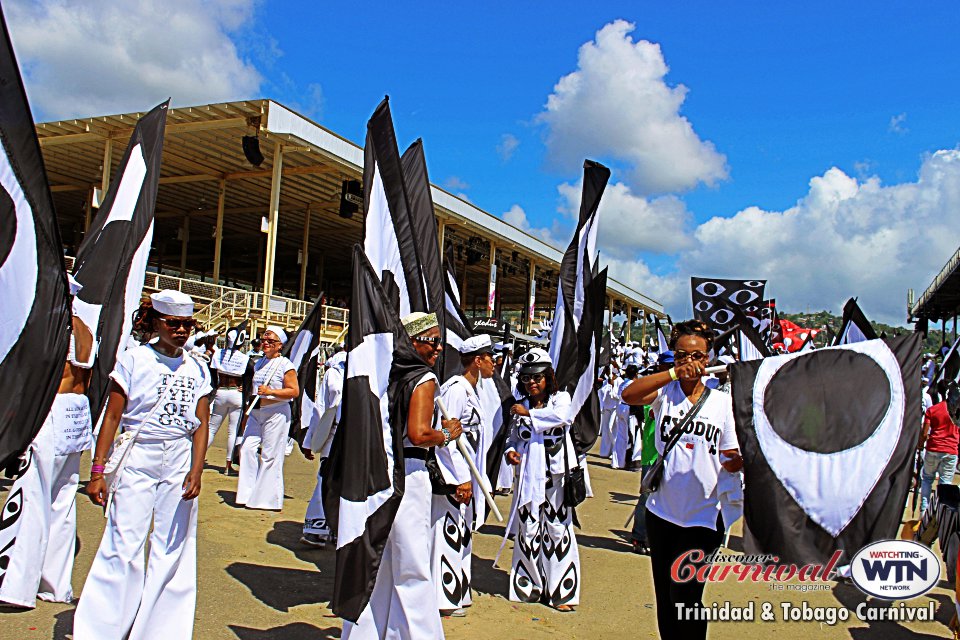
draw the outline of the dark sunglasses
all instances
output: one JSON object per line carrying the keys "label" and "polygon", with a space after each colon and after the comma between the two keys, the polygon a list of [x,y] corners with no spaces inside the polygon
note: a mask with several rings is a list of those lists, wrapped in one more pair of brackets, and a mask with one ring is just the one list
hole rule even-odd
{"label": "dark sunglasses", "polygon": [[261,339],[260,341],[261,345],[266,344],[266,345],[275,344],[280,344],[280,340],[266,339]]}
{"label": "dark sunglasses", "polygon": [[534,382],[538,383],[545,379],[544,374],[540,373],[536,373],[534,374],[526,374],[519,376],[519,381],[525,384],[530,382]]}
{"label": "dark sunglasses", "polygon": [[171,330],[181,328],[190,329],[196,326],[196,320],[191,319],[166,318],[162,317],[159,319]]}
{"label": "dark sunglasses", "polygon": [[701,361],[708,359],[709,355],[701,352],[695,352],[689,353],[681,351],[676,351],[674,355],[675,361],[681,361],[685,360],[690,359]]}
{"label": "dark sunglasses", "polygon": [[416,342],[423,344],[428,344],[436,348],[442,343],[442,338],[438,336],[436,337],[415,337],[412,339]]}

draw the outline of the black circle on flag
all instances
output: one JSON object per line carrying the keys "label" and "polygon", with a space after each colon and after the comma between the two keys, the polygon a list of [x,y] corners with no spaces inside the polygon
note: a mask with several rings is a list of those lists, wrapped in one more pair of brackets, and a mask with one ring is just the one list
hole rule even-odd
{"label": "black circle on flag", "polygon": [[696,290],[706,297],[715,297],[725,292],[726,288],[717,282],[709,281],[701,283]]}
{"label": "black circle on flag", "polygon": [[8,192],[4,189],[0,187],[0,264],[4,263],[9,255],[16,237],[17,227],[17,219],[14,204]]}
{"label": "black circle on flag", "polygon": [[755,292],[748,289],[740,289],[729,296],[729,300],[742,307],[758,299],[759,295]]}
{"label": "black circle on flag", "polygon": [[[771,378],[764,394],[764,410],[774,431],[787,443],[807,451],[827,454],[846,450],[861,444],[876,431],[887,412],[891,403],[890,382],[886,373],[872,357],[850,350],[831,349],[813,352],[787,362]],[[818,376],[811,376],[810,371],[818,371]]]}

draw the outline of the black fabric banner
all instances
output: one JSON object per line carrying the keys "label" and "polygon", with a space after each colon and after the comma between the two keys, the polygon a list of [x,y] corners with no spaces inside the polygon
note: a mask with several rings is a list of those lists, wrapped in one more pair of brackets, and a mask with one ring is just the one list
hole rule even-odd
{"label": "black fabric banner", "polygon": [[913,334],[886,340],[875,340],[829,349],[800,352],[730,366],[737,435],[745,465],[745,552],[779,555],[781,562],[825,563],[838,548],[845,551],[847,561],[859,549],[873,541],[897,536],[911,476],[920,422],[921,403],[919,377],[920,336]]}
{"label": "black fabric banner", "polygon": [[727,305],[739,308],[745,315],[757,318],[763,299],[766,280],[745,280],[692,277],[691,282],[693,312],[694,318],[710,324],[716,331],[721,332],[730,327],[733,318],[727,307],[717,305],[718,301],[724,301]]}
{"label": "black fabric banner", "polygon": [[0,299],[3,305],[3,321],[0,325],[0,388],[4,389],[0,412],[0,467],[24,451],[39,431],[49,411],[61,379],[68,348],[71,318],[69,293],[59,230],[34,124],[5,22],[0,14],[0,114],[0,188]]}

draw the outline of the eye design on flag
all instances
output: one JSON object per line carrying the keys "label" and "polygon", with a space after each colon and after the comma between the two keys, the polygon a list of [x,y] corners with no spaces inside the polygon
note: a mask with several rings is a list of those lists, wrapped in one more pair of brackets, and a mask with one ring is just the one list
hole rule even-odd
{"label": "eye design on flag", "polygon": [[0,249],[3,259],[0,265],[0,297],[4,302],[4,321],[0,325],[0,361],[5,358],[19,338],[32,309],[37,286],[37,241],[33,211],[10,163],[7,149],[0,151],[0,184],[3,190],[0,194],[0,223],[6,228],[0,238]]}
{"label": "eye design on flag", "polygon": [[703,295],[707,297],[716,297],[722,294],[726,291],[726,288],[717,282],[711,281],[706,281],[699,285],[696,290]]}
{"label": "eye design on flag", "polygon": [[[890,372],[900,372],[900,366],[893,352],[882,341],[866,341],[835,348],[764,359],[758,369],[753,394],[754,425],[759,445],[771,470],[779,477],[784,488],[810,518],[835,538],[844,530],[874,489],[897,447],[903,425],[905,394],[902,376]],[[821,375],[813,386],[805,373],[816,365]],[[822,404],[826,407],[822,414],[806,412],[804,406]],[[805,404],[804,395],[818,399]]]}
{"label": "eye design on flag", "polygon": [[695,306],[695,310],[702,312],[706,312],[713,308],[713,303],[708,300],[700,300]]}
{"label": "eye design on flag", "polygon": [[728,299],[732,302],[740,306],[744,306],[758,299],[759,295],[754,291],[747,289],[742,289],[732,293]]}
{"label": "eye design on flag", "polygon": [[765,286],[765,281],[746,281],[742,284],[749,288],[761,288]]}
{"label": "eye design on flag", "polygon": [[719,309],[710,316],[711,320],[718,325],[725,325],[731,322],[734,318],[734,314],[730,310],[726,309]]}

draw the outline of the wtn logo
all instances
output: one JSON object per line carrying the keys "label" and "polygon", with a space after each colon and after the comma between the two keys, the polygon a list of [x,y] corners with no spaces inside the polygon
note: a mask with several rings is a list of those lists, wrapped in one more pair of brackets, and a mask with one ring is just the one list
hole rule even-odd
{"label": "wtn logo", "polygon": [[878,580],[887,581],[892,571],[894,573],[894,582],[900,583],[906,580],[918,579],[926,581],[928,576],[927,559],[922,560],[918,563],[905,560],[881,560],[871,561],[861,560],[867,580],[873,581]]}
{"label": "wtn logo", "polygon": [[856,553],[851,562],[851,576],[856,586],[869,595],[885,599],[904,599],[916,597],[930,590],[939,580],[941,568],[939,558],[928,548],[916,542],[904,540],[887,540],[868,545]]}

